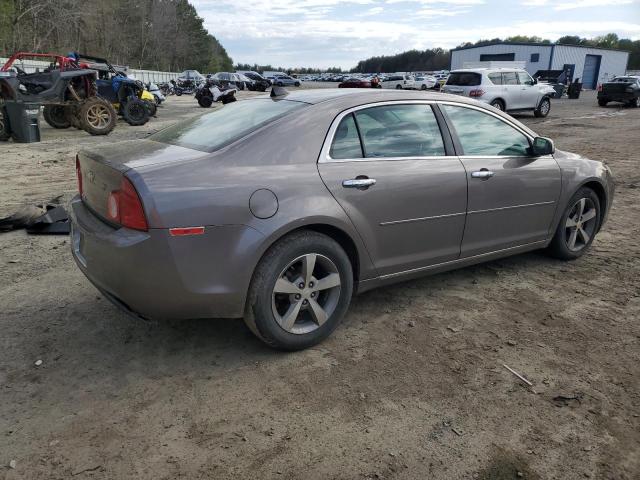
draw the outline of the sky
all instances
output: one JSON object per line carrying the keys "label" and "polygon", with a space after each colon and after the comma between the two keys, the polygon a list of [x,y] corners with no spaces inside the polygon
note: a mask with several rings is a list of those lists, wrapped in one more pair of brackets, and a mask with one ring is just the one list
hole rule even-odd
{"label": "sky", "polygon": [[242,0],[191,0],[208,29],[224,46],[234,62],[287,67],[352,68],[361,60],[372,56],[396,54],[411,49],[422,50],[435,47],[453,48],[464,42],[518,35],[534,35],[553,40],[565,35],[592,37],[612,32],[623,38],[640,39],[640,0],[344,0],[267,0],[263,2]]}

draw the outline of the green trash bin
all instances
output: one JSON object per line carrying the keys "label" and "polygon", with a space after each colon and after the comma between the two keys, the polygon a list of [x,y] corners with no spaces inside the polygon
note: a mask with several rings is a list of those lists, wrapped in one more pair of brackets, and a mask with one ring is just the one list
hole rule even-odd
{"label": "green trash bin", "polygon": [[5,111],[8,117],[8,122],[12,137],[16,142],[23,143],[32,143],[40,141],[39,117],[40,105],[36,103],[29,103],[5,101],[4,105]]}

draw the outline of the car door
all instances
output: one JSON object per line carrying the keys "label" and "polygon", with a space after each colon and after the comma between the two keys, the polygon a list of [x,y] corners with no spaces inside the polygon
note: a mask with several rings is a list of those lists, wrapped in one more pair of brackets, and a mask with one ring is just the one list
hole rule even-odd
{"label": "car door", "polygon": [[552,155],[536,157],[530,155],[530,137],[508,120],[478,107],[449,104],[443,104],[442,108],[456,142],[456,148],[468,175],[468,201],[466,225],[461,251],[461,257],[467,257],[543,241],[548,238],[561,189],[561,176],[559,167]]}
{"label": "car door", "polygon": [[520,108],[528,108],[535,109],[539,103],[540,91],[539,87],[535,83],[532,77],[526,72],[517,72],[517,74],[520,86],[520,97],[519,102],[521,106]]}
{"label": "car door", "polygon": [[522,108],[522,102],[520,96],[520,86],[516,72],[502,72],[502,78],[503,88],[507,110],[514,110]]}
{"label": "car door", "polygon": [[447,151],[435,112],[429,104],[393,102],[385,105],[362,107],[341,114],[332,125],[318,165],[321,178],[352,221],[361,236],[380,276],[418,268],[459,258],[467,201],[467,180],[463,166],[452,150],[450,136]]}

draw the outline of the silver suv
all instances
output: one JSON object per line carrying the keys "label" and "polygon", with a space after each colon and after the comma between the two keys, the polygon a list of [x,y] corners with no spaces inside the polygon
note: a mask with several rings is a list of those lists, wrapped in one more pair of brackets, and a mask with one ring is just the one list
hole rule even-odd
{"label": "silver suv", "polygon": [[548,85],[538,84],[525,70],[519,69],[499,68],[493,69],[482,68],[478,69],[462,69],[451,72],[442,90],[446,93],[463,95],[485,102],[502,111],[523,111],[528,110],[533,111],[536,117],[545,117],[549,114],[551,107],[550,99],[556,91]]}

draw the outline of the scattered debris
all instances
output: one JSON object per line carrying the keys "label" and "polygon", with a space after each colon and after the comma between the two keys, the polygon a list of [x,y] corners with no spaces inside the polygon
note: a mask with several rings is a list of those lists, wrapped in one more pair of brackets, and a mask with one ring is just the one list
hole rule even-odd
{"label": "scattered debris", "polygon": [[95,466],[86,468],[82,470],[72,473],[72,476],[76,476],[81,474],[83,473],[96,471],[102,467],[102,465],[97,465]]}
{"label": "scattered debris", "polygon": [[446,328],[451,331],[455,333],[457,333],[461,331],[461,330],[462,329],[451,326],[447,326]]}
{"label": "scattered debris", "polygon": [[552,399],[556,406],[561,407],[581,404],[581,401],[584,395],[581,393],[577,393],[573,395],[557,395]]}
{"label": "scattered debris", "polygon": [[509,340],[508,339],[507,344],[511,346],[516,346],[517,344],[517,342],[513,340]]}
{"label": "scattered debris", "polygon": [[17,464],[16,460],[12,459],[9,463],[9,468],[14,469],[16,468]]}
{"label": "scattered debris", "polygon": [[47,203],[40,205],[32,205],[23,207],[13,214],[8,217],[0,219],[0,232],[6,232],[25,228],[29,234],[69,234],[70,230],[68,215],[65,209],[60,203],[62,196],[58,196]]}
{"label": "scattered debris", "polygon": [[459,436],[463,436],[463,431],[457,428],[453,427],[451,429],[455,434]]}
{"label": "scattered debris", "polygon": [[503,364],[504,367],[516,376],[521,380],[527,384],[528,386],[532,387],[533,385],[531,382],[514,370],[505,364]]}
{"label": "scattered debris", "polygon": [[409,321],[408,323],[409,327],[415,327],[416,324],[415,321],[411,320],[413,321]]}
{"label": "scattered debris", "polygon": [[44,362],[40,359],[39,359],[35,362],[35,366],[41,366],[43,363]]}

